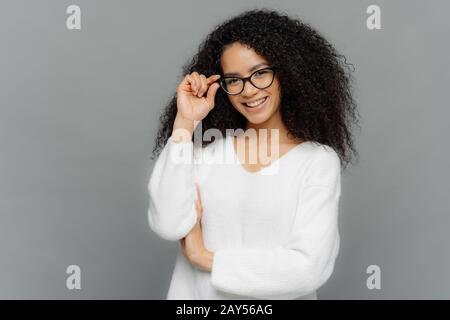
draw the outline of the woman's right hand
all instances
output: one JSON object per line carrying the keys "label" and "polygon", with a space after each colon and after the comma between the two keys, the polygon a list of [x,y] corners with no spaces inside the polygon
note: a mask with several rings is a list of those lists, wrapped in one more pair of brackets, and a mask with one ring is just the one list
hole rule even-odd
{"label": "woman's right hand", "polygon": [[202,121],[214,107],[215,103],[215,95],[220,85],[216,82],[220,77],[220,75],[215,74],[207,78],[205,75],[194,72],[185,76],[177,88],[177,104],[178,114],[184,119],[198,121]]}

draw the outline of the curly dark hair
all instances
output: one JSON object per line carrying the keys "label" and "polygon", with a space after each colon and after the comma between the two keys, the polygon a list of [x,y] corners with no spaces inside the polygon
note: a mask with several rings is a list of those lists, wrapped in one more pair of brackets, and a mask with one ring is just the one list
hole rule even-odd
{"label": "curly dark hair", "polygon": [[[223,75],[220,62],[223,51],[235,41],[253,48],[256,53],[266,58],[272,65],[277,67],[277,74],[281,88],[281,104],[280,109],[282,120],[287,128],[289,134],[306,141],[315,141],[332,147],[340,157],[341,166],[345,169],[358,153],[354,147],[351,125],[358,125],[359,116],[351,91],[352,76],[344,67],[349,65],[344,56],[337,53],[333,46],[308,24],[296,19],[292,19],[286,14],[263,8],[246,11],[217,26],[199,46],[198,51],[189,63],[183,65],[183,77],[195,71],[208,77],[214,74]],[[216,128],[225,136],[226,129],[241,129],[245,130],[247,119],[234,108],[223,90],[218,90],[215,97],[215,106],[202,121],[202,130]],[[160,126],[153,151],[154,159],[170,137],[177,112],[177,101],[175,92],[160,118]],[[203,147],[213,141],[203,142]],[[345,63],[340,60],[343,56]]]}

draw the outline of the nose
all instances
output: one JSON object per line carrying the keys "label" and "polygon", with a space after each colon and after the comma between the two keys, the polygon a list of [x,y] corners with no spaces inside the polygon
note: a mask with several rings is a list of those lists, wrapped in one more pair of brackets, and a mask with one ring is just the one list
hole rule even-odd
{"label": "nose", "polygon": [[241,94],[244,96],[252,96],[256,94],[259,90],[259,89],[254,86],[253,85],[250,81],[246,81],[244,84],[244,88]]}

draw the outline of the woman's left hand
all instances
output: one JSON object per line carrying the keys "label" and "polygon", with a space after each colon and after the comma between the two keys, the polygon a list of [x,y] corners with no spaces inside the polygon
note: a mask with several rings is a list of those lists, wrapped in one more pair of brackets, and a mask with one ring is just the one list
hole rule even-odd
{"label": "woman's left hand", "polygon": [[204,271],[211,271],[212,263],[213,253],[207,250],[204,245],[202,234],[201,222],[201,218],[203,211],[200,195],[199,189],[196,183],[197,195],[197,200],[195,200],[195,206],[198,218],[196,223],[189,233],[182,239],[180,241],[182,252],[191,264],[200,269]]}

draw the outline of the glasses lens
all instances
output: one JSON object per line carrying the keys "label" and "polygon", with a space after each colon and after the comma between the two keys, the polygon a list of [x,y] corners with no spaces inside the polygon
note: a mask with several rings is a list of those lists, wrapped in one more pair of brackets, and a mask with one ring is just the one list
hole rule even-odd
{"label": "glasses lens", "polygon": [[243,82],[241,79],[237,78],[224,78],[222,82],[223,87],[225,90],[226,91],[231,94],[237,94],[241,92],[243,87]]}
{"label": "glasses lens", "polygon": [[252,83],[258,88],[263,89],[271,85],[273,78],[274,72],[270,69],[262,69],[264,70],[260,70],[253,74],[252,78],[251,79]]}

